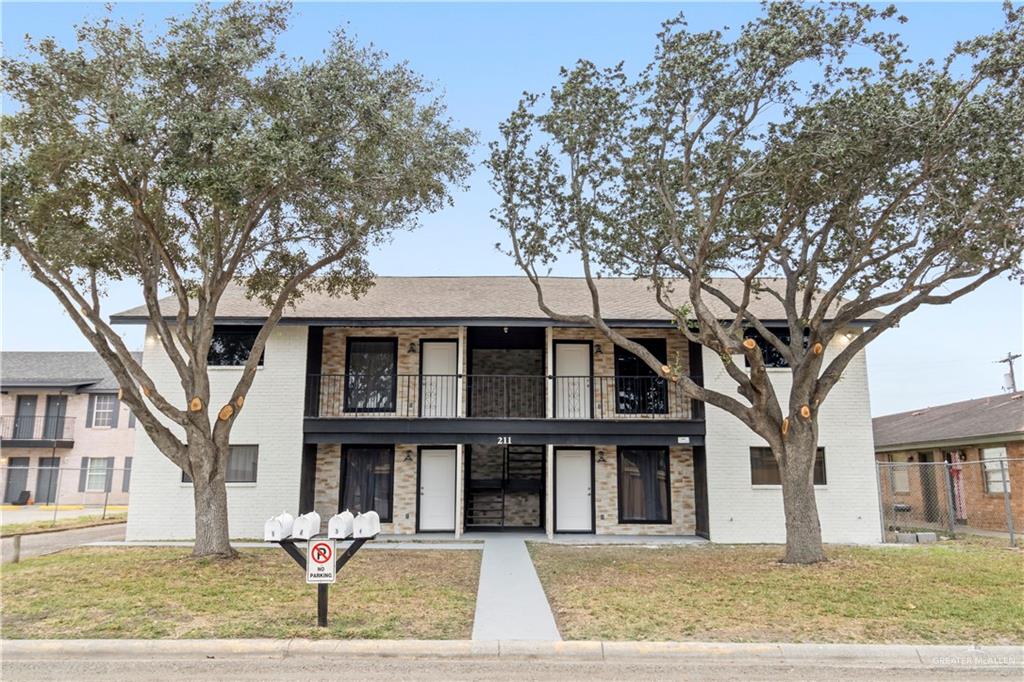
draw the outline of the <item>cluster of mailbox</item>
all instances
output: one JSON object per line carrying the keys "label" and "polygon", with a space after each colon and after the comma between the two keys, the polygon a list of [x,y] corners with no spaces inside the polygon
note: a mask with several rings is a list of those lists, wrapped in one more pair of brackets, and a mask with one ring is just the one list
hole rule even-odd
{"label": "cluster of mailbox", "polygon": [[[321,534],[321,516],[315,511],[295,517],[285,511],[266,521],[264,527],[264,541],[277,542],[290,539],[308,540]],[[376,511],[355,515],[346,510],[331,517],[328,523],[328,539],[372,538],[380,533],[380,518]]]}

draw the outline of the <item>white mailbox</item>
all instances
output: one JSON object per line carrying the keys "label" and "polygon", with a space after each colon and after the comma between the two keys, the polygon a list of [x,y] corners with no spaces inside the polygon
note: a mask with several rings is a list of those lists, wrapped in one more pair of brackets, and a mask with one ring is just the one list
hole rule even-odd
{"label": "white mailbox", "polygon": [[380,533],[380,521],[378,513],[374,511],[370,511],[356,516],[353,522],[354,529],[353,538],[371,538]]}
{"label": "white mailbox", "polygon": [[334,515],[329,521],[328,526],[328,538],[333,539],[343,539],[347,538],[353,534],[354,526],[354,516],[350,511],[346,510],[338,514]]}
{"label": "white mailbox", "polygon": [[283,512],[279,515],[271,518],[264,523],[264,541],[280,541],[288,538],[291,534],[293,529],[294,517],[287,512]]}
{"label": "white mailbox", "polygon": [[300,515],[295,520],[292,529],[292,538],[299,539],[309,539],[319,534],[321,527],[321,520],[319,514],[315,511]]}

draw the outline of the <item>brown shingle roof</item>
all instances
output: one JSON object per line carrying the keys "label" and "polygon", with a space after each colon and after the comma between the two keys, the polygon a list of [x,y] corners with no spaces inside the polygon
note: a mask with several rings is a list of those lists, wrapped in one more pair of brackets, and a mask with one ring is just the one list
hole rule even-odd
{"label": "brown shingle roof", "polygon": [[[468,276],[464,277],[378,277],[373,287],[358,300],[348,297],[334,298],[321,294],[309,294],[284,314],[286,320],[300,321],[388,320],[395,321],[476,319],[487,320],[548,320],[539,308],[534,288],[524,276]],[[670,317],[658,304],[646,282],[622,278],[604,278],[598,281],[603,313],[606,319],[616,321],[668,322]],[[571,313],[589,312],[590,296],[583,278],[551,277],[544,280],[545,299],[554,310]],[[226,292],[218,308],[218,319],[253,320],[265,317],[266,309],[259,302],[247,299],[241,286],[232,286]],[[751,311],[763,320],[784,320],[785,316],[781,306],[773,297],[765,295],[752,302]],[[146,307],[139,306],[112,316],[113,322],[145,322]],[[715,283],[734,297],[742,291],[739,279],[720,279]],[[169,297],[161,302],[166,315],[173,316],[177,309],[177,303]],[[677,291],[673,300],[685,302],[684,292]],[[725,307],[718,305],[715,311],[726,317]],[[778,280],[765,280],[770,286]]]}
{"label": "brown shingle roof", "polygon": [[924,445],[1011,434],[1024,434],[1024,392],[997,395],[878,417],[872,420],[876,450],[887,449],[891,450],[900,445]]}

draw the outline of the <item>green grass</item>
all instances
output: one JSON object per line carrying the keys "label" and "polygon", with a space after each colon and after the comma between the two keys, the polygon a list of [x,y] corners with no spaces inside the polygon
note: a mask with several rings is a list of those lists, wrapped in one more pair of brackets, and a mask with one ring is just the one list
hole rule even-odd
{"label": "green grass", "polygon": [[780,565],[780,547],[718,546],[647,549],[632,547],[575,547],[531,543],[530,551],[565,639],[866,642],[945,643],[1019,643],[1024,641],[1024,555],[1018,550],[981,543],[945,543],[924,547],[872,548],[828,547],[829,562],[812,566]]}
{"label": "green grass", "polygon": [[18,534],[23,534],[49,530],[65,530],[107,524],[122,523],[127,520],[127,513],[108,513],[105,520],[98,514],[58,518],[56,523],[51,519],[33,521],[29,522],[11,523],[0,525],[0,536],[5,537]]}
{"label": "green grass", "polygon": [[280,550],[248,550],[235,561],[192,560],[184,548],[84,548],[4,565],[0,585],[3,593],[2,616],[3,638],[278,638],[299,637],[461,639],[471,635],[481,552],[422,550],[413,551],[368,549],[360,552],[341,571],[338,582],[330,588],[329,628],[316,628],[316,587],[306,584],[302,570]]}

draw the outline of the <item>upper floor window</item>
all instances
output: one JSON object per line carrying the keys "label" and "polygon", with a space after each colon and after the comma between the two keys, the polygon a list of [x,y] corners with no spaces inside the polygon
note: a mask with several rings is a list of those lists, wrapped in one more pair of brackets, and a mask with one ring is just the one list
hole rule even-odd
{"label": "upper floor window", "polygon": [[397,378],[397,338],[349,338],[346,348],[345,410],[352,412],[393,412],[396,408]]}
{"label": "upper floor window", "polygon": [[[619,414],[666,414],[668,410],[668,398],[666,382],[645,362],[629,351],[615,346],[615,357],[616,408]],[[645,348],[663,365],[667,360],[666,339],[649,338],[647,339],[630,339]]]}
{"label": "upper floor window", "polygon": [[[781,485],[781,477],[778,463],[769,447],[750,447],[751,479],[752,485]],[[826,485],[825,452],[824,447],[819,447],[815,458],[813,480],[814,485]]]}
{"label": "upper floor window", "polygon": [[[754,340],[761,352],[765,366],[769,368],[785,368],[790,367],[788,363],[776,347],[766,339],[754,328],[747,328],[744,333],[744,339],[749,338]],[[791,335],[788,328],[777,327],[769,329],[781,342],[788,345],[790,343]],[[749,360],[744,359],[748,368],[749,366]]]}
{"label": "upper floor window", "polygon": [[112,427],[116,426],[117,395],[113,394],[96,394],[94,397],[92,420],[92,427]]}
{"label": "upper floor window", "polygon": [[[210,366],[242,366],[247,362],[260,328],[253,326],[242,326],[216,325],[214,331],[207,357],[207,361]],[[264,358],[261,354],[258,365],[263,365]]]}

